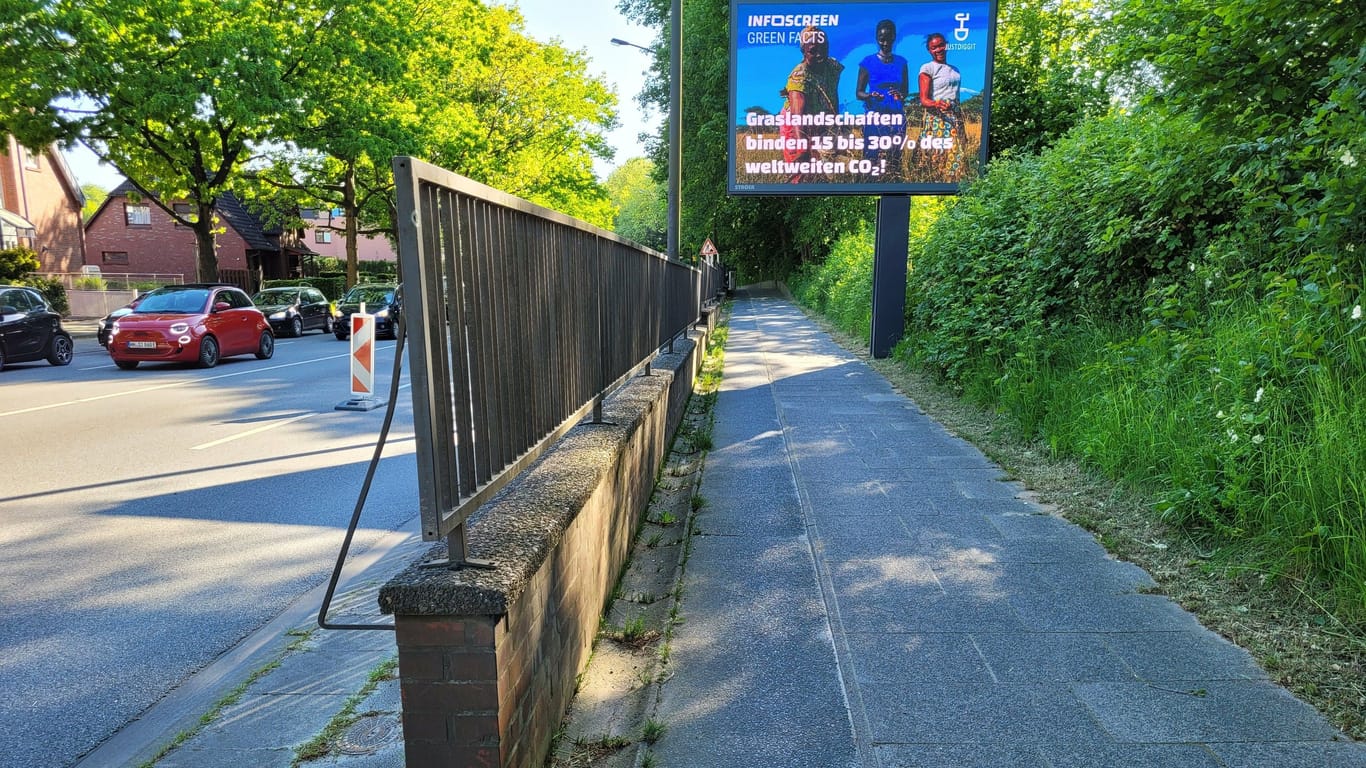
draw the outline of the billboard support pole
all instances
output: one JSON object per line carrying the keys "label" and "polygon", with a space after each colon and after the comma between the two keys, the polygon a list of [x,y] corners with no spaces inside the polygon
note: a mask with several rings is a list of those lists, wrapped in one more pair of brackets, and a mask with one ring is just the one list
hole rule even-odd
{"label": "billboard support pole", "polygon": [[907,265],[911,198],[907,195],[883,195],[878,198],[873,275],[870,351],[875,359],[887,358],[904,331],[905,296],[907,284]]}

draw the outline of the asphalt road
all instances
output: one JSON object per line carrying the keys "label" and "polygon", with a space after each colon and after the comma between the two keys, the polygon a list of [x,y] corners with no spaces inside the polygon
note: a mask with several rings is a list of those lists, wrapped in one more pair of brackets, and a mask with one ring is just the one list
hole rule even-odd
{"label": "asphalt road", "polygon": [[[273,360],[233,357],[208,370],[158,364],[122,372],[90,337],[78,338],[75,361],[63,369],[39,363],[13,365],[0,372],[0,703],[0,767],[68,767],[183,681],[283,610],[292,599],[328,578],[382,425],[384,411],[338,411],[333,407],[349,398],[349,345],[313,332],[300,339],[280,339]],[[410,394],[404,373],[397,413],[354,545],[361,551],[388,530],[418,530]],[[376,390],[382,398],[388,391],[395,342],[380,341],[376,357]]]}

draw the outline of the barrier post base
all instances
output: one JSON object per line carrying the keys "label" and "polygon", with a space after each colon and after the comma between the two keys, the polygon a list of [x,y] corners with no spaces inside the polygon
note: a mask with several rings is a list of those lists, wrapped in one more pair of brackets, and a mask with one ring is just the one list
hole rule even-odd
{"label": "barrier post base", "polygon": [[357,411],[368,411],[376,409],[382,405],[381,401],[375,398],[367,397],[361,397],[359,398],[353,398],[336,405],[334,410]]}

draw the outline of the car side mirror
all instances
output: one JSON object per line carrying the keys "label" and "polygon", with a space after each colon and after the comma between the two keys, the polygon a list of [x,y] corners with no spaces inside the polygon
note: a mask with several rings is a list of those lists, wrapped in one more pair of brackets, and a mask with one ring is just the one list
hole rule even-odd
{"label": "car side mirror", "polygon": [[219,301],[214,304],[213,309],[215,313],[227,310],[232,308],[232,305],[230,303],[223,301]]}

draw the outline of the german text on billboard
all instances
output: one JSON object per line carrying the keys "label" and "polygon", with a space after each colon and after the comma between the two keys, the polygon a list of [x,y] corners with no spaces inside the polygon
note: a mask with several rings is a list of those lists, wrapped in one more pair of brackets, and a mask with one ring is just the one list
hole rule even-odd
{"label": "german text on billboard", "polygon": [[899,2],[731,0],[729,193],[764,195],[842,194],[952,194],[982,172],[985,163],[996,6],[994,0],[903,0]]}

